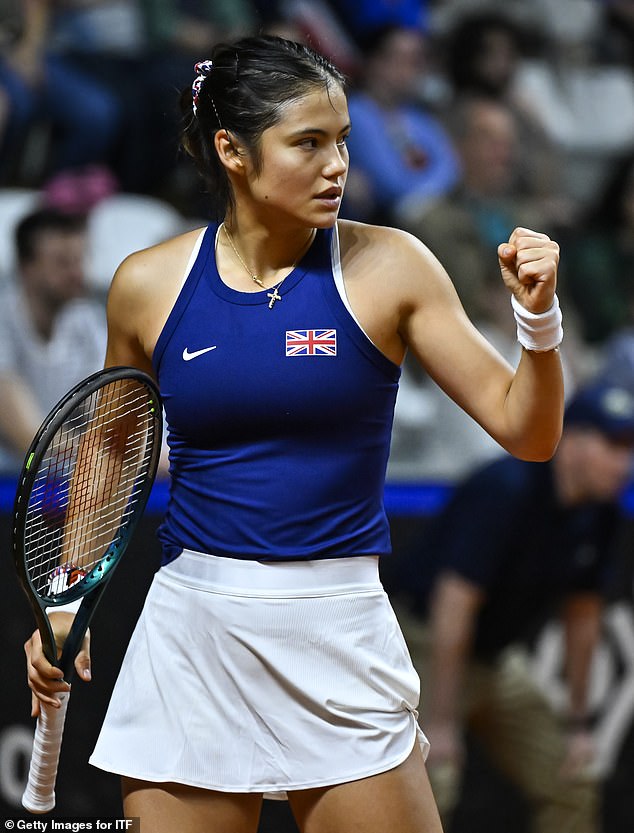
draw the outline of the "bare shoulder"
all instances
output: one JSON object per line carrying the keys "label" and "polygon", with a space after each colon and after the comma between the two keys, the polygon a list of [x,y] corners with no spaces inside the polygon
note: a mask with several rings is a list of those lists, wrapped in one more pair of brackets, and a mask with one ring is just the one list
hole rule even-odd
{"label": "bare shoulder", "polygon": [[395,363],[401,363],[407,345],[412,345],[412,321],[417,320],[417,329],[427,330],[428,320],[447,320],[458,315],[461,308],[454,287],[443,267],[427,247],[413,235],[397,228],[376,226],[343,220],[338,223],[342,270],[347,298],[356,318],[376,346]]}
{"label": "bare shoulder", "polygon": [[421,291],[452,291],[453,287],[445,270],[436,257],[422,241],[407,231],[391,227],[371,225],[349,220],[340,220],[338,224],[340,239],[342,266],[347,281],[354,282],[362,278],[371,282],[377,279],[385,288],[385,281],[389,278],[390,286],[401,298],[420,296]]}
{"label": "bare shoulder", "polygon": [[136,363],[142,356],[151,357],[158,338],[182,287],[188,262],[202,229],[195,229],[156,245],[129,255],[118,268],[111,285],[108,300],[109,352],[120,363]]}
{"label": "bare shoulder", "polygon": [[352,220],[341,219],[337,222],[340,238],[342,254],[353,252],[357,256],[361,253],[368,252],[371,258],[388,248],[392,250],[392,254],[404,253],[411,246],[416,247],[420,242],[410,233],[393,227],[368,224]]}
{"label": "bare shoulder", "polygon": [[144,302],[150,297],[155,297],[170,293],[179,284],[196,241],[202,229],[195,229],[148,248],[130,254],[120,265],[115,273],[110,292],[113,301],[122,300],[127,303],[135,301]]}

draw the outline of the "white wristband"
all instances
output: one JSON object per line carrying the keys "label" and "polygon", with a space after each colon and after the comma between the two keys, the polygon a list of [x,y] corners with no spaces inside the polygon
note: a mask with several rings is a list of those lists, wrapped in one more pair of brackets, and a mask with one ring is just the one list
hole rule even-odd
{"label": "white wristband", "polygon": [[81,604],[82,598],[79,598],[72,601],[62,605],[46,607],[46,611],[47,615],[56,612],[60,612],[71,613],[76,614]]}
{"label": "white wristband", "polygon": [[563,339],[562,316],[557,296],[555,293],[553,303],[547,311],[538,314],[530,312],[518,302],[514,295],[511,295],[511,302],[517,326],[517,340],[528,351],[543,352],[549,351],[559,346]]}

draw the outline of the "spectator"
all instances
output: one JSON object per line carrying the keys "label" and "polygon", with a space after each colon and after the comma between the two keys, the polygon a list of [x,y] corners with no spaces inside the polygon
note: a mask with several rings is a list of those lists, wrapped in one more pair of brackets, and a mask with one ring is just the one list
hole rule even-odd
{"label": "spectator", "polygon": [[[177,92],[189,79],[194,63],[219,39],[245,30],[256,24],[250,0],[107,0],[64,0],[54,17],[53,30],[55,48],[73,69],[95,79],[116,97],[122,113],[120,129],[110,155],[110,162],[124,191],[164,194],[177,167],[180,123]],[[152,143],[145,140],[149,132],[153,138]]]}
{"label": "spectator", "polygon": [[110,149],[107,160],[124,191],[136,191],[148,186],[145,176],[146,157],[153,153],[153,145],[143,141],[148,109],[146,98],[143,94],[146,75],[151,77],[152,71],[148,63],[148,48],[144,18],[139,0],[64,0],[56,8],[51,25],[54,48],[59,56],[74,72],[88,77],[103,86],[116,101],[120,112],[119,128]]}
{"label": "spectator", "polygon": [[52,26],[52,0],[25,0],[22,16],[22,26],[16,35],[5,42],[0,57],[0,85],[9,101],[8,121],[0,153],[3,163],[0,167],[0,181],[9,179],[17,165],[27,129],[42,121],[52,128],[52,146],[40,176],[79,166],[106,161],[120,125],[120,112],[117,97],[87,74],[83,68],[72,68],[65,58],[50,49]]}
{"label": "spectator", "polygon": [[[452,192],[402,217],[403,226],[422,240],[443,263],[454,283],[468,314],[478,322],[478,327],[510,363],[516,363],[518,356],[515,335],[508,323],[508,300],[499,291],[496,276],[490,265],[498,237],[516,226],[548,228],[547,218],[542,212],[544,203],[528,196],[520,189],[518,166],[518,129],[514,112],[502,101],[480,95],[462,98],[456,105],[451,120],[452,135],[461,159],[462,181]],[[394,433],[389,472],[391,478],[428,478],[450,480],[464,476],[475,466],[499,453],[499,446],[419,369],[410,361],[406,361],[395,412]],[[567,389],[575,386],[577,379],[587,374],[585,346],[576,335],[574,322],[571,318],[562,349]]]}
{"label": "spectator", "polygon": [[[579,391],[567,408],[562,439],[553,460],[546,463],[527,463],[506,456],[476,471],[458,487],[446,508],[437,517],[420,549],[402,565],[403,581],[395,581],[394,594],[408,600],[400,622],[422,682],[421,717],[430,738],[429,770],[445,825],[457,800],[459,774],[464,759],[463,730],[467,727],[483,745],[494,763],[520,788],[532,808],[534,833],[591,833],[598,830],[598,785],[591,775],[593,749],[588,694],[590,665],[600,631],[602,601],[608,592],[619,519],[618,499],[630,474],[634,441],[634,397],[628,391],[596,382]],[[565,667],[569,690],[568,713],[559,718],[532,678],[525,646],[537,626],[558,609],[563,617],[567,644]]]}
{"label": "spectator", "polygon": [[393,26],[418,28],[423,29],[427,21],[427,8],[429,4],[427,0],[338,0],[332,3],[346,28],[355,41],[360,41],[371,32],[383,26]]}
{"label": "spectator", "polygon": [[[604,347],[600,365],[602,374],[613,383],[628,389],[634,394],[634,324],[630,324],[615,332],[613,336],[608,339]],[[630,299],[629,305],[630,311],[633,305]]]}
{"label": "spectator", "polygon": [[561,179],[564,188],[581,210],[586,209],[605,182],[613,161],[634,148],[634,80],[629,66],[605,63],[599,48],[604,32],[601,4],[584,0],[567,0],[556,3],[539,0],[541,30],[538,35],[541,50],[529,60],[523,61],[514,86],[514,94],[529,106],[548,137],[560,151],[562,160]]}
{"label": "spectator", "polygon": [[277,8],[277,17],[271,16],[269,3],[269,12],[265,16],[265,29],[270,34],[288,34],[300,41],[310,44],[336,64],[349,78],[355,76],[359,70],[359,59],[358,50],[351,33],[344,27],[330,0],[288,0],[282,4],[284,9]]}
{"label": "spectator", "polygon": [[489,95],[496,98],[505,97],[512,83],[523,47],[523,31],[511,18],[500,12],[487,10],[473,13],[458,18],[445,37],[447,71],[454,90],[458,95],[471,94]]}
{"label": "spectator", "polygon": [[560,166],[560,154],[548,138],[536,114],[534,101],[527,102],[515,94],[519,67],[529,50],[530,30],[502,11],[486,10],[471,13],[459,18],[442,42],[446,59],[446,69],[452,92],[447,106],[451,110],[464,96],[478,96],[489,97],[504,104],[513,112],[522,153],[516,157],[518,187],[525,193],[548,201],[550,211],[557,209],[564,224],[569,224],[573,208],[563,197],[559,172]]}
{"label": "spectator", "polygon": [[360,88],[350,96],[349,107],[353,130],[348,141],[352,163],[350,173],[361,172],[369,185],[369,203],[346,206],[346,212],[386,222],[395,217],[406,202],[421,205],[451,189],[457,182],[459,174],[458,161],[451,140],[437,118],[425,110],[414,95],[425,66],[425,39],[420,30],[389,25],[371,33],[362,43],[362,76],[359,81]]}
{"label": "spectator", "polygon": [[632,281],[634,273],[634,154],[630,154],[613,167],[612,175],[569,243],[569,261],[567,269],[568,293],[578,312],[584,340],[599,347],[610,337],[632,322]]}
{"label": "spectator", "polygon": [[64,214],[52,209],[40,209],[22,219],[16,228],[17,272],[16,281],[3,288],[0,300],[0,463],[4,469],[15,471],[43,418],[56,401],[74,384],[103,365],[106,339],[104,308],[86,296],[84,265],[87,243],[84,219],[76,216]]}
{"label": "spectator", "polygon": [[[195,60],[219,38],[240,34],[256,26],[257,19],[254,7],[250,0],[141,0],[151,50],[156,54],[158,50],[167,48],[168,53],[175,52]],[[190,75],[193,67],[189,66]]]}
{"label": "spectator", "polygon": [[[181,121],[177,92],[189,83],[193,66],[217,41],[251,31],[256,27],[258,18],[252,0],[140,0],[145,30],[147,55],[134,75],[133,93],[126,99],[132,128],[128,141],[126,172],[129,183],[133,189],[171,200],[190,211],[192,202],[199,203],[199,184],[191,174],[189,163],[183,165],[179,149]],[[146,139],[149,130],[154,139],[149,146]],[[199,205],[196,213],[202,213],[206,206]]]}
{"label": "spectator", "polygon": [[538,204],[520,193],[517,178],[518,134],[516,121],[511,110],[502,102],[482,97],[471,97],[461,101],[452,114],[452,136],[461,161],[462,175],[460,183],[451,191],[421,205],[410,206],[402,218],[404,226],[422,240],[443,263],[455,284],[463,304],[470,315],[480,319],[487,313],[488,295],[484,288],[488,283],[491,258],[500,235],[507,235],[515,226],[544,227],[545,221]]}

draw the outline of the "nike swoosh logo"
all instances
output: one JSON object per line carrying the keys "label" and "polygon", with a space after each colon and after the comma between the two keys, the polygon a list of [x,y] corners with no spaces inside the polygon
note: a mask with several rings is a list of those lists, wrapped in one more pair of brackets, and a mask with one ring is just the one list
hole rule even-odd
{"label": "nike swoosh logo", "polygon": [[183,350],[182,357],[184,361],[189,361],[202,355],[206,353],[216,349],[216,345],[191,352],[190,353],[187,347]]}

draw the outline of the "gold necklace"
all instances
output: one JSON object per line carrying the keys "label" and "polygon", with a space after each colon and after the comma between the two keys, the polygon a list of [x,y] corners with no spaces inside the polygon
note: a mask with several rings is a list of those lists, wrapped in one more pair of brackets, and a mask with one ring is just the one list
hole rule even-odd
{"label": "gold necklace", "polygon": [[[261,278],[249,268],[241,256],[234,243],[231,234],[223,221],[222,227],[230,245],[237,258],[247,273],[255,283],[264,289],[266,288]],[[271,310],[276,301],[282,300],[282,296],[279,294],[278,290],[282,283],[288,275],[286,275],[271,290],[267,295],[270,300],[268,306]],[[297,264],[312,242],[316,232],[313,230],[307,243],[302,248],[298,256],[291,267],[291,272],[294,270]]]}

